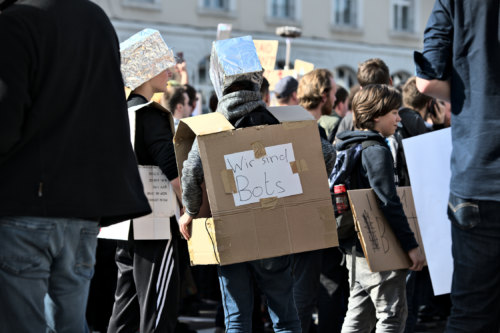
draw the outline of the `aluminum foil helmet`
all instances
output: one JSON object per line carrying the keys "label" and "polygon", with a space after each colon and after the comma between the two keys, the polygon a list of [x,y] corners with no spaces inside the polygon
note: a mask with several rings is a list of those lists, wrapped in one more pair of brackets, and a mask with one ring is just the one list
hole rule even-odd
{"label": "aluminum foil helmet", "polygon": [[123,78],[127,87],[133,90],[145,82],[159,74],[163,71],[175,65],[175,59],[172,51],[166,44],[158,30],[150,29],[144,29],[129,38],[120,44],[121,62],[121,70]]}
{"label": "aluminum foil helmet", "polygon": [[236,82],[241,81],[249,81],[254,84],[255,91],[259,91],[263,76],[263,70],[260,63],[254,43],[251,36],[240,37],[222,40],[213,42],[210,61],[210,68],[209,72],[211,80],[218,98],[220,99],[226,89]]}

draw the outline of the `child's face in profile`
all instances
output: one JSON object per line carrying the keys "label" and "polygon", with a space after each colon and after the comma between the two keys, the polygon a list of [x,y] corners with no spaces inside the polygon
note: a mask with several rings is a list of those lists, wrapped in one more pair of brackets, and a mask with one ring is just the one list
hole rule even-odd
{"label": "child's face in profile", "polygon": [[397,109],[395,109],[382,116],[378,117],[374,119],[375,123],[374,129],[380,133],[385,137],[388,137],[394,134],[397,128],[397,125],[400,120],[399,113]]}

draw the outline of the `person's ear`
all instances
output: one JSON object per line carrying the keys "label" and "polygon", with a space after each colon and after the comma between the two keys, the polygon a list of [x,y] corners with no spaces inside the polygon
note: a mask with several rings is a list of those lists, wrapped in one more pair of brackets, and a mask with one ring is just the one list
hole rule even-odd
{"label": "person's ear", "polygon": [[326,103],[328,97],[326,92],[323,92],[322,95],[322,102],[325,103]]}
{"label": "person's ear", "polygon": [[179,104],[176,104],[175,112],[182,112],[183,104],[181,103],[177,103]]}

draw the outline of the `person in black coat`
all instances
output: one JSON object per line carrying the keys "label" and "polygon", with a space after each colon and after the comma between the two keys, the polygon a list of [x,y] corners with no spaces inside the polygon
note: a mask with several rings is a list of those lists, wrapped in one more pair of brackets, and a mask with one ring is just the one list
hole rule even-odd
{"label": "person in black coat", "polygon": [[0,15],[0,276],[2,307],[0,314],[0,332],[43,332],[48,329],[53,331],[86,332],[85,312],[89,283],[93,273],[97,236],[100,227],[147,214],[151,211],[143,191],[129,135],[117,36],[106,14],[95,3],[85,0],[47,0],[18,2],[3,9]]}

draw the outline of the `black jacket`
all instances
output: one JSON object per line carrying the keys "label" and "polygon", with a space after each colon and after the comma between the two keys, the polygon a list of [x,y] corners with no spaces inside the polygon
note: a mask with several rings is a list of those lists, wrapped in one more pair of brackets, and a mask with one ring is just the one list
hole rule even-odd
{"label": "black jacket", "polygon": [[[165,112],[152,106],[148,105],[136,111],[135,151],[138,164],[143,165],[152,165],[159,166],[162,171],[170,181],[178,177],[173,140],[173,134],[170,126],[169,115]],[[131,94],[128,99],[127,104],[129,108],[135,106],[147,103],[147,101],[143,96],[135,94]]]}
{"label": "black jacket", "polygon": [[131,143],[126,104],[121,76],[119,46],[115,32],[105,13],[95,4],[86,0],[56,0],[36,1],[17,2],[0,14],[0,125],[0,215],[21,215],[87,218],[99,220],[105,225],[149,213],[150,209],[142,188]]}
{"label": "black jacket", "polygon": [[[376,132],[368,131],[346,131],[338,135],[338,138],[343,141],[336,147],[338,151],[345,149],[352,143],[360,143],[366,140],[372,140],[379,141],[382,145],[375,145],[367,147],[362,151],[361,160],[361,165],[359,171],[362,184],[359,184],[359,188],[372,188],[379,200],[379,206],[400,243],[402,247],[406,252],[418,246],[413,233],[410,228],[401,203],[396,191],[394,179],[394,167],[392,155],[389,148],[386,143],[385,138]],[[358,240],[358,250],[362,251]]]}

